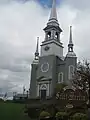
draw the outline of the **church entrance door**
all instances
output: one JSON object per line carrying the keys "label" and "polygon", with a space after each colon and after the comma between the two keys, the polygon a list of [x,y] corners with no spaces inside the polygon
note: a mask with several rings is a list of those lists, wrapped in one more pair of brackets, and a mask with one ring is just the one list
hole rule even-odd
{"label": "church entrance door", "polygon": [[42,99],[46,99],[47,93],[47,88],[46,84],[42,84],[40,88],[40,98]]}
{"label": "church entrance door", "polygon": [[46,99],[46,90],[41,90],[41,99]]}

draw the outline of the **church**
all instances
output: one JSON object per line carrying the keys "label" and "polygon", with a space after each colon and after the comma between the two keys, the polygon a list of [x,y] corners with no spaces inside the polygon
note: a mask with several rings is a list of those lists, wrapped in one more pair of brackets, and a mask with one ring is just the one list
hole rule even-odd
{"label": "church", "polygon": [[50,16],[50,17],[45,28],[43,29],[45,33],[45,36],[43,41],[41,45],[40,52],[40,54],[38,49],[39,47],[39,38],[37,38],[37,44],[36,48],[35,57],[31,65],[31,71],[30,88],[30,98],[34,99],[37,98],[47,98],[52,97],[55,89],[56,84],[59,83],[63,83],[63,82],[69,85],[71,85],[72,76],[77,65],[77,58],[73,48],[74,46],[72,38],[72,26],[70,26],[70,34],[68,46],[67,45],[68,49],[66,56],[63,55],[63,44],[60,39],[60,35],[62,31],[62,29],[61,29],[57,18],[56,5],[56,0],[53,0]]}

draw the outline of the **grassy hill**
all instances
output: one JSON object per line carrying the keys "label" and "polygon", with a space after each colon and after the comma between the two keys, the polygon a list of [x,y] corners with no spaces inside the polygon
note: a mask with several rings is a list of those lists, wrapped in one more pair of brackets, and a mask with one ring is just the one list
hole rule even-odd
{"label": "grassy hill", "polygon": [[24,111],[24,106],[26,105],[22,104],[14,103],[0,102],[0,120],[29,120],[31,119],[27,117],[29,116],[25,116]]}

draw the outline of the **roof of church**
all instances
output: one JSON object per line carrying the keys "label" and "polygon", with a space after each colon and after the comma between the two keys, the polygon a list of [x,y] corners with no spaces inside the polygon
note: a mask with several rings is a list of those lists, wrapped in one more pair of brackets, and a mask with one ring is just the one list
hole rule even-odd
{"label": "roof of church", "polygon": [[47,24],[47,25],[58,26],[59,26],[59,24],[57,18],[56,5],[56,0],[53,0],[51,12],[49,20]]}
{"label": "roof of church", "polygon": [[49,29],[53,27],[54,28],[55,28],[61,32],[62,32],[62,30],[59,26],[50,25],[46,26],[43,30],[45,30],[49,28]]}
{"label": "roof of church", "polygon": [[73,52],[68,52],[66,56],[67,57],[76,57],[76,54]]}
{"label": "roof of church", "polygon": [[70,26],[70,34],[69,45],[71,45],[72,44],[73,46],[72,35],[72,26]]}
{"label": "roof of church", "polygon": [[56,9],[56,0],[53,0],[53,2],[51,12],[49,20],[53,19],[57,20],[57,16]]}

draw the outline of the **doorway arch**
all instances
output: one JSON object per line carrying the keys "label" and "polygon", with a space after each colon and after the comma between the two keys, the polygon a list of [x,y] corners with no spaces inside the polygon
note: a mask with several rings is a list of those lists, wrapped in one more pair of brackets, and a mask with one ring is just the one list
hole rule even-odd
{"label": "doorway arch", "polygon": [[46,99],[47,93],[47,85],[46,84],[42,84],[40,87],[40,98],[42,99]]}

